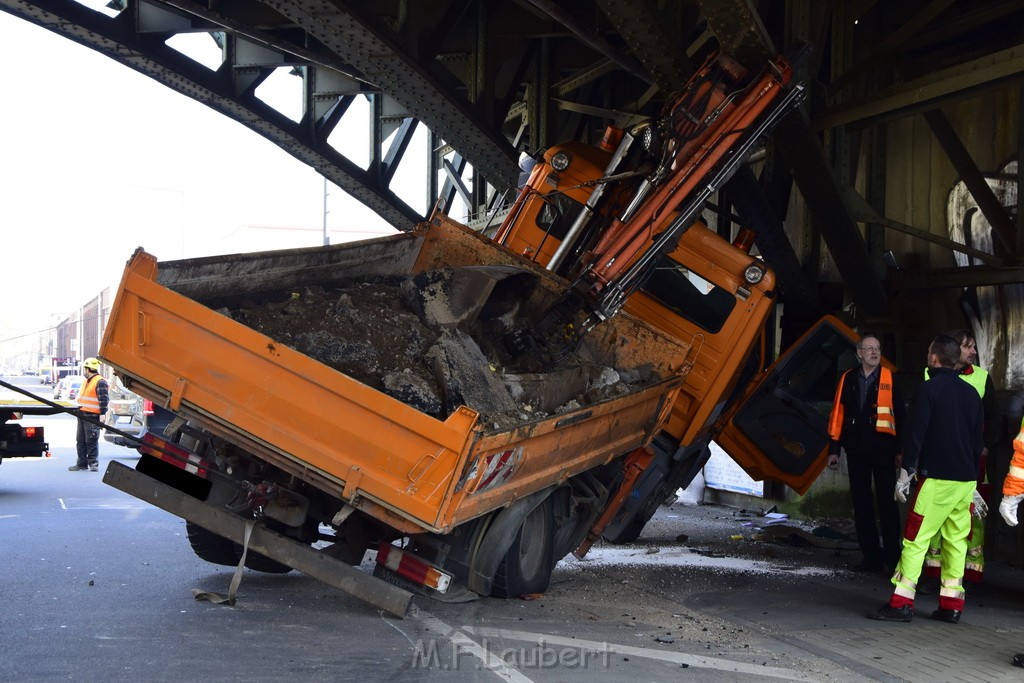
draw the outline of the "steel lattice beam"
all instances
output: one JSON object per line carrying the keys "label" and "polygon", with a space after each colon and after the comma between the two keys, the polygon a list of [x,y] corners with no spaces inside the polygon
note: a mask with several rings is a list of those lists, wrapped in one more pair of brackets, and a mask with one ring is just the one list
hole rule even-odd
{"label": "steel lattice beam", "polygon": [[478,125],[478,120],[463,101],[447,92],[424,68],[371,26],[337,3],[305,0],[259,0],[264,4],[276,10],[326,46],[342,60],[355,66],[367,81],[388,93],[445,140],[458,141],[458,149],[490,183],[500,190],[515,186],[518,172],[511,145],[504,139]]}
{"label": "steel lattice beam", "polygon": [[[887,307],[886,295],[860,232],[842,200],[842,192],[818,140],[802,112],[794,112],[781,122],[774,134],[792,170],[793,177],[817,224],[823,226],[822,234],[850,295],[860,310],[866,313],[884,313]],[[749,0],[699,0],[700,4],[711,27],[726,52],[750,66],[759,66],[775,54],[775,47]]]}
{"label": "steel lattice beam", "polygon": [[313,168],[399,229],[409,229],[422,219],[420,215],[374,178],[311,133],[311,128],[295,123],[252,95],[251,88],[240,94],[235,93],[236,87],[231,73],[224,70],[213,72],[191,61],[165,45],[160,37],[138,33],[128,12],[113,20],[70,0],[37,0],[31,3],[14,0],[0,0],[0,9],[89,47],[237,121],[270,140]]}

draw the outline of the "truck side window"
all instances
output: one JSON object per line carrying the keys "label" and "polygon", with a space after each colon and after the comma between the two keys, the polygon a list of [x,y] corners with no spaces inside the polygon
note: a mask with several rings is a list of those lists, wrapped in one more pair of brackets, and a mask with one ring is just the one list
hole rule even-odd
{"label": "truck side window", "polygon": [[705,280],[668,256],[663,256],[659,262],[654,273],[644,287],[643,291],[677,314],[699,326],[707,332],[718,333],[736,305],[736,299],[733,294]]}
{"label": "truck side window", "polygon": [[822,417],[827,419],[831,412],[835,389],[839,378],[846,368],[854,366],[856,362],[854,350],[848,340],[838,335],[821,333],[816,336],[814,345],[806,344],[795,352],[787,364],[786,376],[780,379],[780,384],[790,394],[802,401]]}
{"label": "truck side window", "polygon": [[544,196],[543,205],[537,215],[536,221],[537,225],[544,233],[556,238],[562,240],[580,212],[584,208],[582,204],[563,193],[555,191]]}
{"label": "truck side window", "polygon": [[783,361],[776,365],[759,384],[757,391],[735,415],[732,421],[781,472],[794,475],[804,474],[829,442],[826,427],[839,374],[852,365],[855,344],[831,325],[822,325],[787,352]]}

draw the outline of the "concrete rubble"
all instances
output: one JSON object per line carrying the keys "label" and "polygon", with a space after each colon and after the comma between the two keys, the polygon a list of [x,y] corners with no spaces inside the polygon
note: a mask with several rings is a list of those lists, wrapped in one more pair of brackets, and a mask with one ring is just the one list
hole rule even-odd
{"label": "concrete rubble", "polygon": [[613,368],[590,361],[585,344],[568,361],[553,369],[545,368],[534,353],[512,355],[505,343],[506,335],[523,322],[515,317],[532,284],[520,272],[492,267],[435,270],[412,277],[385,277],[337,288],[307,287],[222,309],[222,313],[330,367],[442,421],[461,404],[480,412],[483,425],[489,428],[503,429],[624,394],[657,379],[645,368]]}

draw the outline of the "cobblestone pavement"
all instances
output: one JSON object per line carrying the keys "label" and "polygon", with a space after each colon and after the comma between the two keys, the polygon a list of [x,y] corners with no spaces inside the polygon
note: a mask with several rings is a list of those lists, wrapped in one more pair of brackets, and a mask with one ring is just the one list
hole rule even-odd
{"label": "cobblestone pavement", "polygon": [[[1010,665],[1013,654],[1024,651],[1024,570],[990,561],[983,584],[968,589],[966,611],[957,626],[929,618],[937,603],[937,589],[925,588],[917,597],[915,619],[910,623],[886,623],[864,618],[887,600],[892,588],[887,576],[851,571],[860,558],[858,550],[814,547],[797,538],[785,543],[766,541],[768,519],[758,512],[713,505],[677,506],[662,508],[633,547],[638,554],[626,586],[639,587],[638,593],[681,605],[701,619],[720,621],[719,632],[730,636],[709,641],[710,650],[733,656],[754,650],[769,657],[763,664],[810,666],[812,676],[825,680],[993,681],[1023,680],[1024,670]],[[683,564],[669,559],[685,550],[705,563]],[[775,523],[808,528],[812,525],[784,520]],[[844,531],[839,519],[830,525]],[[603,552],[618,552],[605,546]]]}

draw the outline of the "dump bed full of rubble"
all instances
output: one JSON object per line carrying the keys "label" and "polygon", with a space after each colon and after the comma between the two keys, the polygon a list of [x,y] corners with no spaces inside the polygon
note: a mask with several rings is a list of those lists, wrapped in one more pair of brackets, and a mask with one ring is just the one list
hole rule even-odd
{"label": "dump bed full of rubble", "polygon": [[246,299],[219,311],[289,347],[442,421],[461,404],[479,411],[484,428],[505,429],[632,391],[657,379],[649,368],[613,368],[590,361],[586,345],[555,369],[546,369],[534,354],[511,354],[504,338],[517,322],[513,316],[519,305],[505,306],[505,316],[453,313],[444,293],[451,291],[451,268],[411,277],[385,277],[327,289],[317,286],[303,287],[263,297]]}

